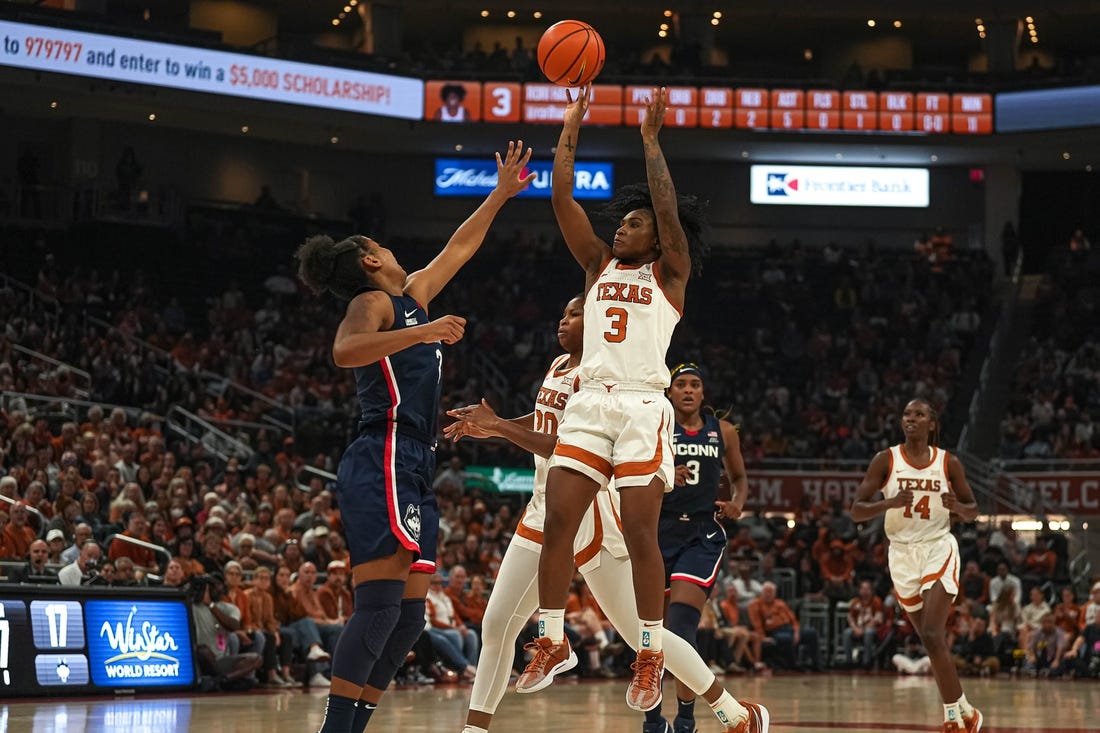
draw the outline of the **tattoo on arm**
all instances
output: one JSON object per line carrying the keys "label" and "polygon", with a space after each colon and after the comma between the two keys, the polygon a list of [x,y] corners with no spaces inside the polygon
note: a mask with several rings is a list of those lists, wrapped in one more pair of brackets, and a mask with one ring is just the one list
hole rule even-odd
{"label": "tattoo on arm", "polygon": [[571,153],[575,151],[575,146],[572,142],[570,137],[566,139],[565,146],[566,150]]}
{"label": "tattoo on arm", "polygon": [[[664,156],[656,141],[651,142],[647,141],[644,146],[647,175],[651,198],[658,213],[663,209],[675,212],[676,202],[675,188]],[[662,241],[662,246],[675,251],[684,251],[686,241],[680,241],[675,236],[668,241]]]}

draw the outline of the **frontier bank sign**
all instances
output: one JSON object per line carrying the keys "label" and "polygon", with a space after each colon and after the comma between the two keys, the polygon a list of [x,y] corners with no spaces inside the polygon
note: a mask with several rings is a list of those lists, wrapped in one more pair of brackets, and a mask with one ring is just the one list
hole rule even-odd
{"label": "frontier bank sign", "polygon": [[753,165],[750,174],[750,201],[755,204],[774,205],[860,206],[869,207],[913,207],[926,208],[929,204],[929,176],[927,168],[898,168],[815,166]]}

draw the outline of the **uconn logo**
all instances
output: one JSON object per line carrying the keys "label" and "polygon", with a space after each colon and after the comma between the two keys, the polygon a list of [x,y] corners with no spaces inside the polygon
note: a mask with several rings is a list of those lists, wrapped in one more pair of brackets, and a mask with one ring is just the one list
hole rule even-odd
{"label": "uconn logo", "polygon": [[[473,196],[484,197],[497,185],[497,174],[495,162],[487,160],[449,159],[436,159],[434,188],[436,196]],[[574,174],[574,197],[578,199],[599,200],[610,199],[613,187],[613,168],[612,163],[576,162]],[[528,198],[550,198],[552,182],[552,161],[532,161],[524,173],[534,173],[535,177],[527,188],[517,196]]]}

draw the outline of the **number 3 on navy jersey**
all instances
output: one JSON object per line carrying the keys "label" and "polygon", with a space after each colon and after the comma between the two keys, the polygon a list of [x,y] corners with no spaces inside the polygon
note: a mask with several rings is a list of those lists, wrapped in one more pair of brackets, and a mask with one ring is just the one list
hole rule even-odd
{"label": "number 3 on navy jersey", "polygon": [[604,337],[607,342],[612,343],[620,343],[624,341],[626,337],[626,333],[628,313],[625,309],[618,307],[609,307],[604,314],[611,320],[610,325],[610,331],[604,332]]}
{"label": "number 3 on navy jersey", "polygon": [[700,480],[700,462],[697,460],[689,460],[684,464],[689,470],[689,476],[685,479],[685,484],[694,486],[698,484]]}

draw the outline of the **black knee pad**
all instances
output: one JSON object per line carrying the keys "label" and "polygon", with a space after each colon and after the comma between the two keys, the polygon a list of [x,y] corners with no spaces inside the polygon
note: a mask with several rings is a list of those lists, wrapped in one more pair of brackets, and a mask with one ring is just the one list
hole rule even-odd
{"label": "black knee pad", "polygon": [[688,642],[694,649],[697,645],[697,632],[701,614],[699,610],[686,604],[677,602],[669,606],[667,617],[667,629],[673,633]]}
{"label": "black knee pad", "polygon": [[404,599],[401,604],[399,617],[380,656],[367,680],[369,686],[384,690],[405,661],[406,657],[425,629],[425,599]]}

